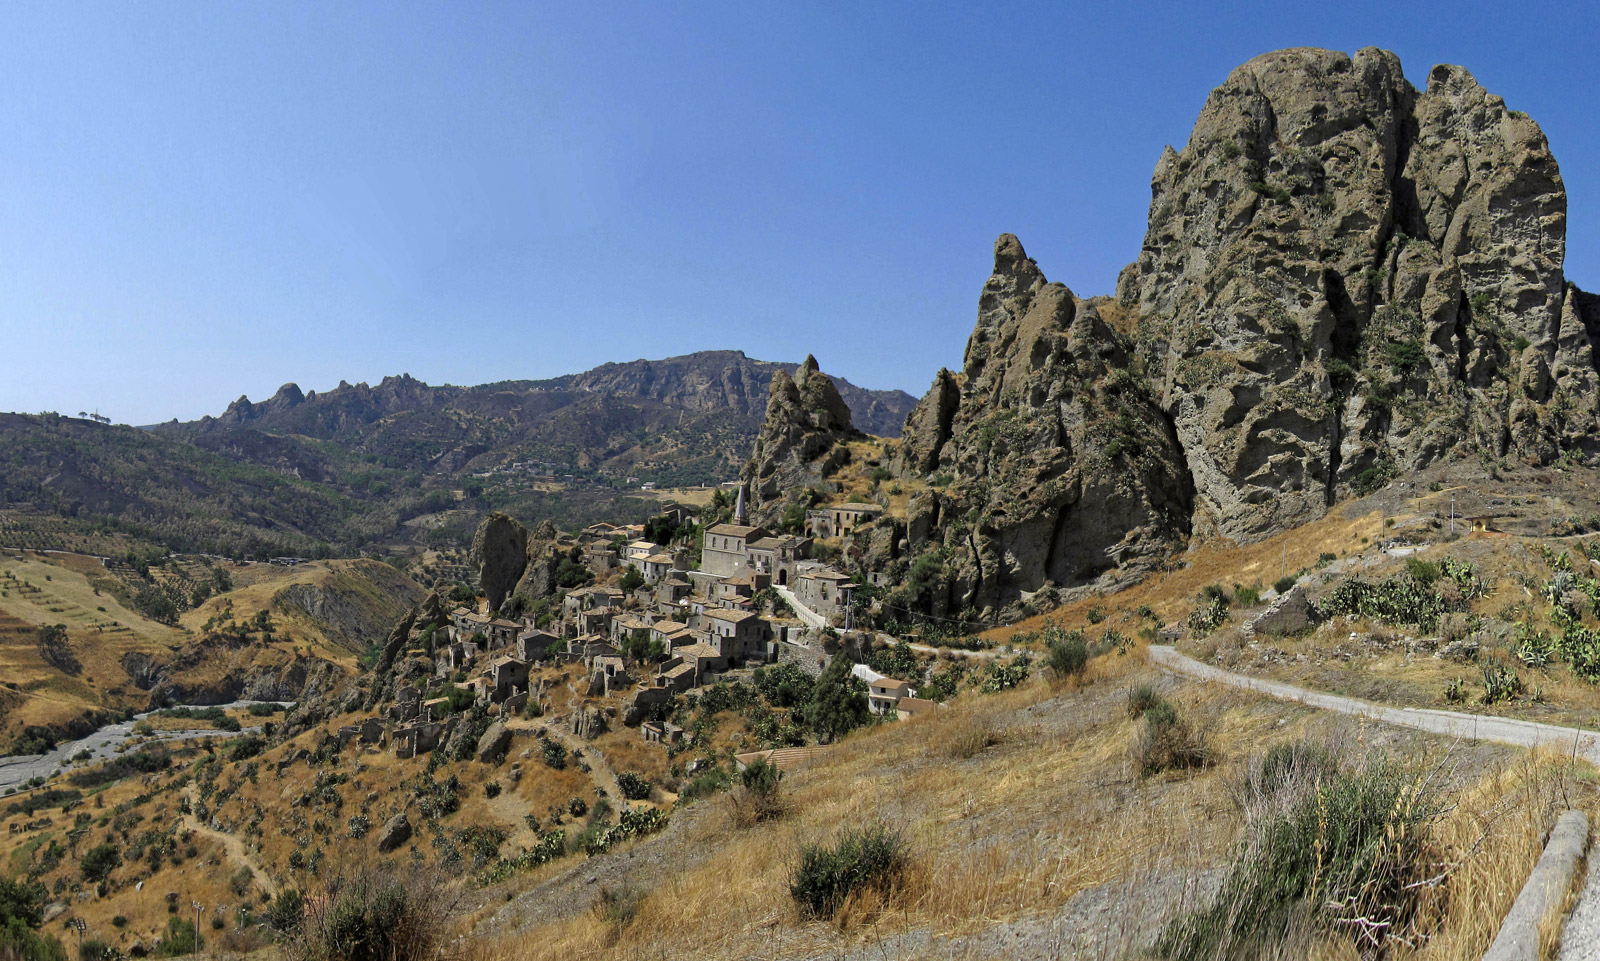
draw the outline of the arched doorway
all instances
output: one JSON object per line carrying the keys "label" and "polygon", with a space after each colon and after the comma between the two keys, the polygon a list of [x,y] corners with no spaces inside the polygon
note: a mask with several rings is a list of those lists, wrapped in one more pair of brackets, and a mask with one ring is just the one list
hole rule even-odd
{"label": "arched doorway", "polygon": [[788,580],[787,569],[780,569],[778,573],[777,582],[778,586],[787,586]]}

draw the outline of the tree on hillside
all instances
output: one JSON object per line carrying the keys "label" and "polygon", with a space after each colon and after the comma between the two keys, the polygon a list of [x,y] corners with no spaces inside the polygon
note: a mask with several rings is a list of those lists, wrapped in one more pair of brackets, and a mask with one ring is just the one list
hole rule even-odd
{"label": "tree on hillside", "polygon": [[76,675],[82,670],[81,665],[72,653],[67,641],[67,630],[65,624],[43,625],[37,631],[37,640],[39,653],[46,662],[57,669],[70,675]]}
{"label": "tree on hillside", "polygon": [[842,654],[833,659],[814,684],[810,708],[806,712],[807,719],[819,739],[825,743],[836,740],[855,728],[867,723],[870,718],[866,697],[867,691],[862,681],[852,673],[852,663],[848,657]]}
{"label": "tree on hillside", "polygon": [[620,588],[625,592],[631,592],[644,585],[644,578],[642,574],[636,566],[630,565],[628,569],[623,576],[620,583]]}

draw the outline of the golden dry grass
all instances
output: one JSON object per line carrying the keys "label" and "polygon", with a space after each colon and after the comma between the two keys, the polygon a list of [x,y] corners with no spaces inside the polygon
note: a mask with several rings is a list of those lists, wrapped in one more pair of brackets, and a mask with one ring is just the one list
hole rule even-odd
{"label": "golden dry grass", "polygon": [[[1137,723],[1121,708],[1125,689],[1144,670],[1135,656],[1096,660],[1084,688],[1063,690],[1039,681],[999,696],[963,698],[946,711],[849,738],[811,766],[784,779],[788,816],[742,829],[718,807],[702,815],[675,844],[709,849],[706,859],[640,893],[632,920],[620,923],[587,911],[544,923],[481,947],[483,958],[769,957],[834,953],[910,931],[932,932],[940,939],[968,937],[990,926],[1060,911],[1075,894],[1103,885],[1132,887],[1157,874],[1200,870],[1219,862],[1241,825],[1231,787],[1250,752],[1276,739],[1309,736],[1325,727],[1326,718],[1301,708],[1200,685],[1185,685],[1173,696],[1181,713],[1204,725],[1223,762],[1209,771],[1141,780],[1131,772],[1129,749]],[[1478,915],[1498,911],[1505,890],[1536,856],[1542,821],[1562,786],[1575,790],[1558,757],[1541,757],[1492,769],[1462,797],[1439,827],[1443,843],[1472,852],[1459,869],[1447,932],[1418,957],[1465,958],[1482,933]],[[831,922],[803,922],[787,896],[787,872],[801,844],[828,839],[843,825],[876,822],[900,828],[910,837],[916,865],[891,898],[853,901]],[[1406,750],[1445,750],[1438,743],[1408,738]]]}

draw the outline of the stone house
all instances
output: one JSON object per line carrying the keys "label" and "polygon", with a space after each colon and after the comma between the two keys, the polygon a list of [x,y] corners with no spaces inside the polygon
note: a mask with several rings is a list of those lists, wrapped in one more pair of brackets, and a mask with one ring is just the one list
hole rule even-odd
{"label": "stone house", "polygon": [[650,632],[652,625],[652,621],[637,615],[623,615],[613,618],[610,625],[609,636],[613,645],[619,648],[623,647],[636,631]]}
{"label": "stone house", "polygon": [[680,693],[688,690],[695,686],[698,677],[697,664],[685,661],[682,657],[672,657],[658,666],[655,682],[657,687]]}
{"label": "stone house", "polygon": [[596,577],[604,577],[613,569],[619,565],[620,561],[616,549],[610,544],[605,542],[588,544],[583,550],[583,565]]}
{"label": "stone house", "polygon": [[806,516],[807,533],[812,537],[823,538],[841,538],[850,536],[858,527],[875,520],[883,514],[883,508],[875,504],[854,502],[835,505],[821,509],[808,510]]}
{"label": "stone house", "polygon": [[810,556],[811,539],[791,536],[766,536],[749,542],[747,546],[745,569],[767,577],[780,586],[788,586],[794,579],[799,562]]}
{"label": "stone house", "polygon": [[530,629],[519,635],[516,647],[516,657],[527,662],[542,660],[546,657],[551,644],[560,640],[558,636],[547,631],[536,629]]}
{"label": "stone house", "polygon": [[843,623],[854,599],[855,587],[850,577],[830,568],[823,567],[805,571],[796,580],[795,597],[802,605],[836,625]]}
{"label": "stone house", "polygon": [[721,656],[725,656],[733,663],[739,663],[753,656],[765,656],[766,624],[761,617],[750,611],[707,608],[703,615],[705,630],[716,638],[715,642]]}
{"label": "stone house", "polygon": [[529,679],[529,666],[526,661],[510,656],[505,656],[495,660],[490,667],[492,687],[489,699],[492,703],[498,703],[520,692],[527,690]]}
{"label": "stone house", "polygon": [[646,584],[654,585],[668,577],[674,568],[675,563],[674,559],[670,554],[658,552],[644,557],[640,562],[640,568]]}
{"label": "stone house", "polygon": [[488,622],[486,633],[489,640],[489,650],[498,650],[513,645],[524,627],[521,623],[505,619],[493,619]]}
{"label": "stone house", "polygon": [[669,620],[661,620],[651,625],[651,639],[660,641],[664,649],[668,651],[672,649],[672,637],[689,629],[688,624]]}
{"label": "stone house", "polygon": [[895,712],[897,703],[903,698],[914,698],[915,690],[908,682],[889,677],[881,676],[868,683],[868,706],[872,713],[880,715]]}
{"label": "stone house", "polygon": [[685,729],[670,722],[664,722],[646,721],[641,726],[641,733],[646,743],[659,743],[669,745],[681,743]]}

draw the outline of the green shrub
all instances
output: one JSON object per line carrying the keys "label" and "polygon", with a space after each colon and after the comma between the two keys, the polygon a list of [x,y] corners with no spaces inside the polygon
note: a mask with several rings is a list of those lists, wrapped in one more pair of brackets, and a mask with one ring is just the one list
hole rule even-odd
{"label": "green shrub", "polygon": [[1143,713],[1143,723],[1136,736],[1134,755],[1141,774],[1147,777],[1166,771],[1199,768],[1213,764],[1214,756],[1203,729],[1195,727],[1179,715],[1175,707],[1168,701],[1160,700]]}
{"label": "green shrub", "polygon": [[105,880],[122,862],[121,852],[114,844],[103,843],[90,849],[80,860],[80,868],[84,881],[93,884]]}
{"label": "green shrub", "polygon": [[373,873],[332,882],[323,897],[316,899],[294,941],[295,953],[311,961],[398,961],[436,957],[442,947],[448,901],[436,892],[425,875],[416,875],[409,883],[393,875]]}
{"label": "green shrub", "polygon": [[[1413,929],[1427,886],[1421,882],[1436,874],[1441,852],[1432,849],[1426,828],[1442,807],[1429,781],[1384,763],[1363,773],[1328,775],[1292,803],[1256,823],[1235,850],[1226,875],[1212,905],[1177,918],[1163,929],[1154,946],[1157,956],[1183,961],[1219,958],[1254,958],[1289,947],[1283,956],[1296,954],[1294,940],[1308,937],[1307,929],[1323,936],[1350,938],[1355,931],[1377,940],[1360,946],[1373,956],[1383,956],[1391,943],[1417,943],[1425,935]],[[1358,927],[1349,923],[1355,917],[1369,922]]]}
{"label": "green shrub", "polygon": [[1431,587],[1440,578],[1440,570],[1439,565],[1414,556],[1407,559],[1405,567],[1406,573],[1414,580],[1425,587]]}
{"label": "green shrub", "polygon": [[1205,637],[1219,629],[1228,619],[1229,610],[1227,601],[1221,596],[1211,596],[1209,601],[1191,613],[1187,622],[1190,631],[1198,637]]}
{"label": "green shrub", "polygon": [[1434,631],[1445,608],[1442,599],[1425,585],[1408,574],[1388,578],[1380,582],[1370,582],[1358,577],[1350,577],[1339,584],[1320,603],[1321,610],[1328,615],[1353,615],[1379,621],[1392,626],[1415,626],[1426,631]]}
{"label": "green shrub", "polygon": [[99,939],[89,939],[82,942],[78,955],[80,961],[122,961],[126,956],[112,944]]}
{"label": "green shrub", "polygon": [[303,924],[305,912],[305,900],[300,891],[293,889],[287,889],[280,892],[271,902],[265,915],[266,924],[274,931],[284,935],[291,935],[299,931]]}
{"label": "green shrub", "polygon": [[1501,700],[1510,700],[1523,691],[1523,682],[1515,670],[1497,663],[1490,662],[1482,665],[1483,683],[1484,691],[1483,704],[1493,704]]}
{"label": "green shrub", "polygon": [[740,786],[731,798],[735,825],[742,828],[781,817],[786,809],[780,793],[780,783],[781,775],[777,767],[759,758],[740,772]]}
{"label": "green shrub", "polygon": [[693,800],[707,797],[725,790],[732,782],[732,777],[724,767],[714,766],[708,769],[697,772],[693,778],[685,784],[679,795],[680,799]]}
{"label": "green shrub", "polygon": [[1141,684],[1129,690],[1127,700],[1128,715],[1135,718],[1142,717],[1145,713],[1164,701],[1153,685],[1149,684]]}
{"label": "green shrub", "polygon": [[1243,607],[1256,607],[1260,602],[1261,589],[1259,585],[1235,585],[1234,589],[1233,600]]}
{"label": "green shrub", "polygon": [[652,789],[652,783],[647,779],[632,771],[624,771],[618,773],[616,777],[620,790],[626,800],[644,800],[648,798]]}
{"label": "green shrub", "polygon": [[1293,588],[1297,582],[1296,577],[1285,575],[1274,582],[1273,587],[1280,595],[1285,594]]}
{"label": "green shrub", "polygon": [[888,893],[903,874],[908,860],[907,845],[903,836],[880,825],[848,830],[833,844],[807,844],[802,847],[799,860],[791,872],[790,893],[805,915],[818,918],[831,916],[857,891],[874,890]]}
{"label": "green shrub", "polygon": [[156,950],[157,954],[164,957],[173,957],[194,954],[203,946],[203,942],[193,922],[181,917],[169,917],[166,938]]}
{"label": "green shrub", "polygon": [[1088,646],[1081,631],[1064,632],[1057,630],[1047,643],[1046,664],[1058,678],[1065,678],[1079,675],[1086,669],[1089,658]]}
{"label": "green shrub", "polygon": [[1425,353],[1420,342],[1413,340],[1390,341],[1386,346],[1386,351],[1390,365],[1403,375],[1409,374],[1425,362]]}

